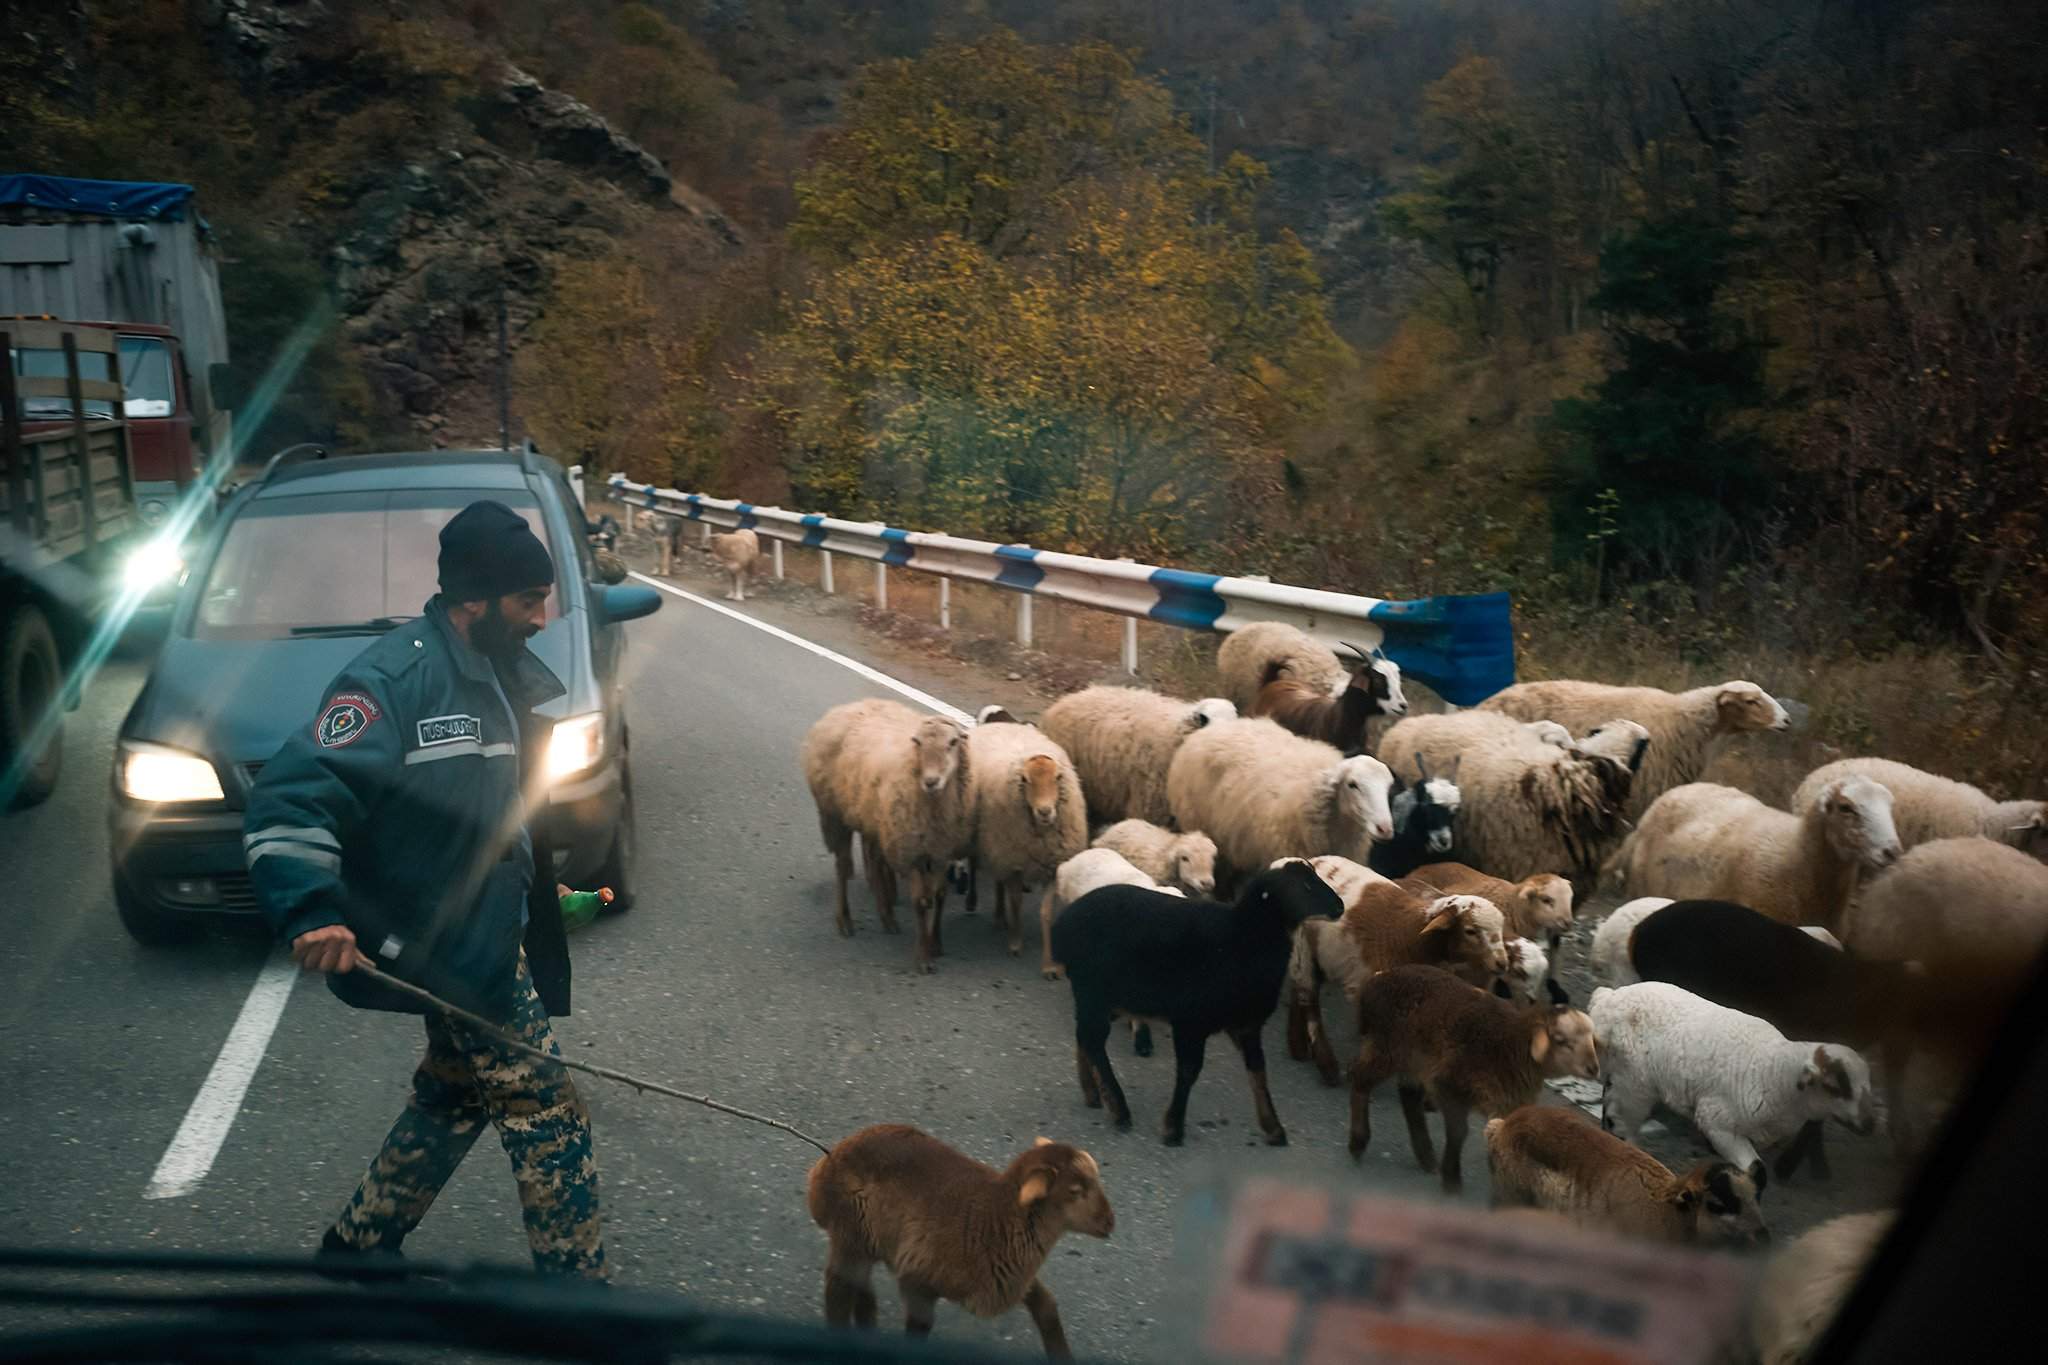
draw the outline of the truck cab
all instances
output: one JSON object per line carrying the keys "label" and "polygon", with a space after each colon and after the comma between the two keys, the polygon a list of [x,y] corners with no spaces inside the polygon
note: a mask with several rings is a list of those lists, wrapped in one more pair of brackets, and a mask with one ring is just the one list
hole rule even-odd
{"label": "truck cab", "polygon": [[[102,321],[65,322],[58,325],[113,333],[119,349],[111,355],[83,352],[78,357],[84,377],[115,380],[107,371],[110,361],[118,361],[118,381],[127,395],[118,415],[107,398],[87,398],[84,405],[88,422],[124,417],[128,429],[137,507],[144,527],[161,526],[181,495],[199,481],[205,458],[195,444],[192,384],[179,338],[167,327],[155,324]],[[22,434],[31,435],[68,425],[73,420],[68,398],[40,397],[23,401]],[[57,377],[65,374],[62,352],[17,347],[13,353],[17,377]]]}

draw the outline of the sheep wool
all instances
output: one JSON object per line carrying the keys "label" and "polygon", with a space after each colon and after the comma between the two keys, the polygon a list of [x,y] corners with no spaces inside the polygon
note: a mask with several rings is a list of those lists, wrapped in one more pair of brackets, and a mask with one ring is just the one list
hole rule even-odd
{"label": "sheep wool", "polygon": [[1895,1218],[1892,1210],[1843,1215],[1807,1232],[1773,1256],[1761,1278],[1751,1309],[1749,1331],[1752,1347],[1759,1365],[1802,1365],[1836,1315]]}
{"label": "sheep wool", "polygon": [[1206,727],[1183,742],[1168,772],[1168,802],[1178,828],[1208,833],[1228,867],[1241,875],[1265,868],[1276,859],[1334,853],[1363,863],[1369,856],[1371,844],[1393,837],[1390,803],[1393,776],[1379,760],[1362,756],[1346,759],[1333,746],[1295,736],[1267,719],[1240,719]]}
{"label": "sheep wool", "polygon": [[1495,877],[1515,881],[1541,873],[1590,877],[1625,826],[1623,816],[1633,776],[1627,763],[1604,754],[1589,755],[1555,747],[1507,715],[1476,710],[1405,718],[1387,731],[1378,748],[1379,757],[1394,771],[1414,771],[1418,756],[1435,772],[1458,760],[1457,778],[1463,797],[1457,828],[1457,847],[1463,861]]}
{"label": "sheep wool", "polygon": [[1176,887],[1190,896],[1207,896],[1214,890],[1217,849],[1213,840],[1201,832],[1176,833],[1151,822],[1132,819],[1113,824],[1096,835],[1092,848],[1116,851],[1156,883]]}
{"label": "sheep wool", "polygon": [[1594,979],[1603,985],[1616,987],[1630,985],[1642,979],[1634,968],[1631,950],[1632,940],[1639,925],[1652,914],[1675,902],[1672,897],[1638,897],[1624,903],[1602,920],[1596,930],[1590,952],[1590,963]]}
{"label": "sheep wool", "polygon": [[1218,649],[1217,662],[1223,694],[1241,713],[1250,711],[1272,664],[1279,664],[1285,676],[1335,697],[1347,687],[1350,675],[1334,651],[1293,626],[1275,622],[1255,622],[1230,633]]}
{"label": "sheep wool", "polygon": [[975,727],[970,755],[975,829],[973,843],[977,863],[989,871],[996,883],[996,921],[1010,929],[1009,952],[1021,952],[1021,894],[1026,884],[1050,882],[1060,865],[1088,847],[1087,811],[1081,784],[1066,751],[1035,727],[1021,724],[994,723]]}
{"label": "sheep wool", "polygon": [[1790,1041],[1767,1022],[1713,1003],[1666,982],[1642,982],[1625,987],[1596,989],[1589,1004],[1607,1083],[1605,1121],[1630,1142],[1658,1103],[1689,1118],[1721,1157],[1757,1177],[1762,1169],[1758,1149],[1789,1140],[1809,1124],[1833,1119],[1866,1133],[1874,1128],[1875,1110],[1868,1067],[1861,1055],[1839,1044]]}
{"label": "sheep wool", "polygon": [[1800,809],[1833,781],[1850,776],[1863,776],[1884,785],[1893,795],[1893,818],[1902,844],[1907,850],[1936,839],[1982,836],[2017,848],[2048,862],[2048,801],[2032,800],[1996,801],[1978,788],[1890,760],[1866,757],[1839,760],[1817,768],[1803,780],[1793,798],[1792,809]]}
{"label": "sheep wool", "polygon": [[1889,790],[1865,777],[1849,776],[1825,785],[1797,814],[1776,810],[1737,788],[1696,782],[1667,792],[1654,803],[1617,854],[1612,865],[1630,894],[1727,901],[1747,906],[1786,924],[1836,928],[1863,878],[1889,867],[1900,855]]}
{"label": "sheep wool", "polygon": [[1137,687],[1095,686],[1061,697],[1040,718],[1044,732],[1069,753],[1085,793],[1091,818],[1098,823],[1138,818],[1162,826],[1171,820],[1165,777],[1176,750],[1187,737],[1208,725],[1237,718],[1237,707],[1220,697],[1189,702]]}
{"label": "sheep wool", "polygon": [[1757,684],[1739,679],[1674,693],[1651,687],[1617,686],[1578,680],[1550,680],[1513,685],[1481,703],[1479,709],[1503,714],[1525,722],[1549,720],[1563,724],[1572,735],[1582,735],[1614,718],[1626,718],[1646,726],[1651,740],[1624,813],[1634,821],[1665,791],[1697,780],[1726,738],[1743,733],[1786,730],[1790,721],[1784,708]]}

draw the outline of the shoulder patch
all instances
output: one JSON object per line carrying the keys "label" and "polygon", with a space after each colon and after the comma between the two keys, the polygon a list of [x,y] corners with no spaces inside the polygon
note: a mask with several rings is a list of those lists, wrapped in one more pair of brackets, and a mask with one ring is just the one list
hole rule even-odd
{"label": "shoulder patch", "polygon": [[374,699],[360,691],[343,691],[332,696],[322,708],[315,726],[315,737],[321,748],[347,747],[381,717],[381,709]]}

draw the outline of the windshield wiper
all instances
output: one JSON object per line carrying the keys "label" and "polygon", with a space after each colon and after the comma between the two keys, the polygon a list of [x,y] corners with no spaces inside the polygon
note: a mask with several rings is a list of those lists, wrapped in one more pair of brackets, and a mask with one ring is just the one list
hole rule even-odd
{"label": "windshield wiper", "polygon": [[292,626],[288,633],[293,636],[326,636],[381,635],[418,617],[414,616],[395,617],[381,616],[362,621],[349,623],[330,623]]}

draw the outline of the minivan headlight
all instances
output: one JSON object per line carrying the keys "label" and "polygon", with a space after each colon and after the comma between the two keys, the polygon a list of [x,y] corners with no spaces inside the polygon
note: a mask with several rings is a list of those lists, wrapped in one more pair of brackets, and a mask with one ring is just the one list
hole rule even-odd
{"label": "minivan headlight", "polygon": [[123,571],[126,584],[131,591],[146,592],[177,578],[185,566],[178,546],[163,538],[153,538],[131,551],[124,563]]}
{"label": "minivan headlight", "polygon": [[563,719],[555,724],[550,738],[546,762],[546,774],[549,782],[559,782],[582,773],[597,765],[602,756],[604,735],[603,715],[600,711]]}
{"label": "minivan headlight", "polygon": [[119,786],[124,795],[134,801],[156,803],[218,801],[225,798],[216,769],[211,763],[195,755],[166,747],[123,741],[118,758]]}

